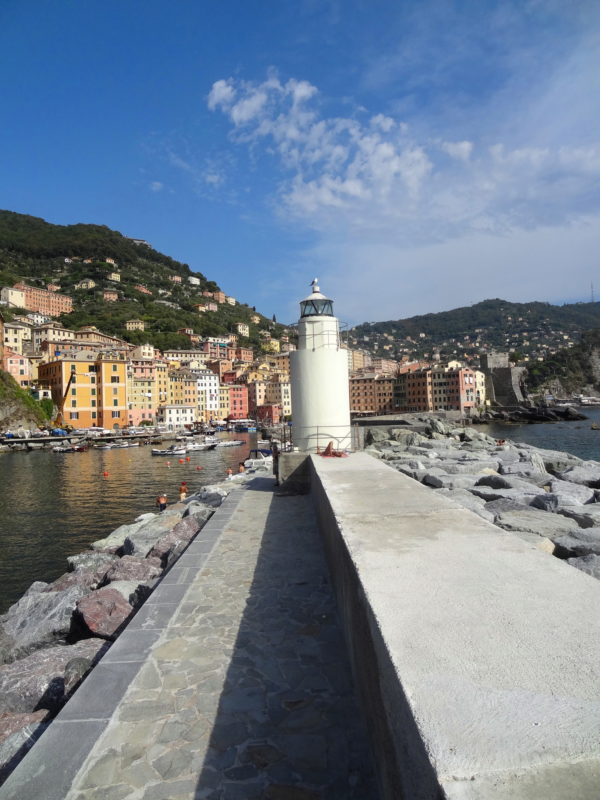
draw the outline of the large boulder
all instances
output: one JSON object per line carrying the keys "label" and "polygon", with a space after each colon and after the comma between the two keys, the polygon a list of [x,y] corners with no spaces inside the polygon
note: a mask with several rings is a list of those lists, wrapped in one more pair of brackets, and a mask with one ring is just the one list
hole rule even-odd
{"label": "large boulder", "polygon": [[382,442],[389,438],[389,432],[387,427],[374,427],[366,429],[368,430],[365,433],[365,444],[370,445]]}
{"label": "large boulder", "polygon": [[580,557],[567,559],[567,563],[599,580],[600,578],[600,555],[593,554]]}
{"label": "large boulder", "polygon": [[171,530],[181,520],[183,511],[185,511],[185,506],[182,505],[180,509],[170,509],[162,513],[140,527],[133,532],[127,535],[123,545],[123,553],[130,555],[135,555],[139,557],[144,558],[148,555],[158,540]]}
{"label": "large boulder", "polygon": [[477,514],[477,515],[490,522],[494,522],[494,515],[486,509],[486,505],[484,501],[476,497],[467,490],[459,488],[453,489],[439,489],[438,493],[442,494],[450,499],[455,501],[463,507]]}
{"label": "large boulder", "polygon": [[495,524],[509,531],[528,531],[554,540],[558,537],[579,529],[576,522],[560,515],[549,513],[533,508],[518,511],[507,511],[499,514],[496,518]]}
{"label": "large boulder", "polygon": [[596,494],[594,490],[585,485],[562,480],[557,478],[553,478],[550,483],[550,490],[558,499],[559,505],[564,506],[587,504],[594,502]]}
{"label": "large boulder", "polygon": [[585,462],[578,465],[569,467],[561,472],[558,473],[558,477],[562,480],[577,484],[581,484],[593,488],[600,488],[600,464],[593,462]]}
{"label": "large boulder", "polygon": [[111,566],[105,574],[104,581],[106,584],[118,581],[136,581],[139,583],[151,583],[162,574],[162,566],[159,559],[150,557],[146,558],[141,558],[133,556],[124,556]]}
{"label": "large boulder", "polygon": [[156,517],[156,514],[146,514],[137,518],[134,523],[122,525],[116,529],[106,537],[96,541],[91,544],[93,550],[111,553],[122,553],[126,539],[130,536],[134,535],[138,530],[148,524],[150,520]]}
{"label": "large boulder", "polygon": [[73,613],[78,602],[91,591],[87,584],[78,582],[60,591],[51,591],[49,585],[42,582],[35,582],[29,589],[0,619],[0,663],[5,663],[25,656],[34,650],[46,645],[66,638],[70,630]]}
{"label": "large boulder", "polygon": [[591,528],[581,529],[572,530],[568,535],[560,536],[554,539],[557,555],[562,558],[571,558],[592,555],[600,556],[600,528]]}
{"label": "large boulder", "polygon": [[104,552],[89,551],[73,555],[67,557],[68,571],[91,570],[96,570],[114,563],[119,557],[115,554]]}
{"label": "large boulder", "polygon": [[540,457],[547,471],[554,474],[558,473],[570,467],[583,463],[582,459],[565,452],[538,448],[528,445],[520,444],[519,446],[522,453],[526,456],[533,451]]}
{"label": "large boulder", "polygon": [[560,506],[556,511],[561,515],[575,521],[579,526],[583,528],[600,527],[600,504],[588,504],[583,506]]}
{"label": "large boulder", "polygon": [[50,713],[44,709],[28,713],[10,713],[0,714],[0,786],[48,726]]}
{"label": "large boulder", "polygon": [[106,648],[106,644],[98,639],[88,639],[72,645],[57,645],[37,651],[18,661],[0,666],[0,713],[14,712],[29,713],[39,709],[45,709],[54,713],[62,706],[68,694],[65,690],[65,675],[70,663],[76,660],[84,660],[87,665],[87,671]]}
{"label": "large boulder", "polygon": [[475,484],[479,476],[468,474],[438,474],[431,476],[430,472],[421,480],[425,484],[439,489],[458,490],[462,490],[471,489]]}
{"label": "large boulder", "polygon": [[98,590],[84,598],[78,603],[75,615],[78,623],[82,626],[83,630],[101,638],[114,639],[118,630],[133,612],[133,606],[123,597],[122,592],[110,585]]}
{"label": "large boulder", "polygon": [[213,513],[212,509],[208,509],[204,508],[202,512],[194,515],[185,517],[167,534],[156,543],[150,552],[149,557],[157,560],[164,568],[174,562],[181,554],[192,539],[203,526],[207,520]]}
{"label": "large boulder", "polygon": [[195,498],[199,500],[202,503],[213,508],[219,507],[225,498],[229,494],[229,490],[217,485],[204,486],[200,492],[196,493]]}
{"label": "large boulder", "polygon": [[494,523],[500,514],[509,511],[524,511],[529,510],[529,505],[525,503],[517,501],[511,498],[505,497],[487,502],[485,505],[486,510],[494,516]]}

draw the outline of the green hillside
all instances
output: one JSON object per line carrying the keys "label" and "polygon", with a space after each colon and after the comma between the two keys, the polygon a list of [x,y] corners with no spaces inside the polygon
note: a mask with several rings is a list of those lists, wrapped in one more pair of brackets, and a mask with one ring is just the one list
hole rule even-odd
{"label": "green hillside", "polygon": [[[104,226],[81,224],[63,226],[51,224],[40,218],[0,210],[0,286],[9,286],[20,280],[42,287],[49,283],[60,285],[60,291],[74,298],[74,312],[60,318],[60,323],[73,328],[93,324],[103,331],[135,343],[149,342],[160,348],[189,346],[189,340],[177,334],[177,329],[187,327],[204,336],[221,336],[233,331],[235,322],[249,322],[255,310],[242,303],[233,306],[222,304],[217,312],[197,313],[193,304],[210,302],[202,296],[202,290],[216,291],[220,288],[215,281],[146,245],[137,245],[120,233]],[[259,330],[269,330],[277,337],[282,328],[262,314],[260,323],[250,325],[250,339],[240,339],[241,344],[259,345]],[[124,328],[125,320],[139,318],[147,324],[145,332],[127,332]],[[113,289],[119,292],[119,302],[103,301],[102,294],[104,289]],[[89,290],[78,290],[73,287],[86,277],[95,281],[96,286]],[[121,275],[120,283],[111,282],[107,276],[114,271]],[[133,287],[139,283],[152,292],[151,296],[140,292]],[[191,276],[201,281],[198,286],[191,286],[187,279]],[[176,274],[182,278],[182,284],[175,284],[169,279]],[[116,266],[106,262],[106,258],[115,260]],[[5,315],[9,319],[15,314],[8,310]],[[80,259],[65,264],[65,258]]]}
{"label": "green hillside", "polygon": [[531,331],[548,328],[578,328],[582,331],[587,329],[600,327],[600,302],[567,304],[559,306],[541,302],[515,303],[499,299],[488,299],[473,305],[443,312],[426,314],[403,319],[361,324],[352,330],[353,335],[360,336],[376,333],[383,334],[387,333],[399,338],[418,337],[422,332],[432,339],[439,340],[459,337],[472,334],[475,329],[479,328],[492,334],[496,331],[500,335],[506,330],[517,326],[521,329]]}

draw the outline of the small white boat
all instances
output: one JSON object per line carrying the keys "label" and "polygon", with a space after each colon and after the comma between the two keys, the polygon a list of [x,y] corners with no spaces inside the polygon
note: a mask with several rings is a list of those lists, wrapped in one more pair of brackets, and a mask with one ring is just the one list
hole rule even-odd
{"label": "small white boat", "polygon": [[243,445],[245,441],[239,440],[221,440],[216,443],[216,447],[231,447]]}
{"label": "small white boat", "polygon": [[176,446],[174,445],[166,449],[161,449],[153,448],[150,453],[154,456],[170,456],[185,455],[187,451],[185,446]]}
{"label": "small white boat", "polygon": [[273,460],[272,455],[266,456],[258,451],[255,458],[248,458],[244,463],[244,467],[248,470],[254,471],[255,470],[271,470],[273,465]]}
{"label": "small white boat", "polygon": [[187,452],[213,450],[217,445],[215,442],[209,443],[192,442],[192,443],[186,445],[185,448]]}

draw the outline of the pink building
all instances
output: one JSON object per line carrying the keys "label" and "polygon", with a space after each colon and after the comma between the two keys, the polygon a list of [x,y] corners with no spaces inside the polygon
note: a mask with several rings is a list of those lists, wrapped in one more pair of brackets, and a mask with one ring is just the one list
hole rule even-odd
{"label": "pink building", "polygon": [[3,369],[10,374],[21,387],[26,387],[30,385],[32,376],[31,363],[28,358],[20,354],[8,347],[4,347]]}
{"label": "pink building", "polygon": [[246,385],[238,384],[228,385],[229,393],[230,408],[229,419],[247,419],[248,415],[248,390]]}

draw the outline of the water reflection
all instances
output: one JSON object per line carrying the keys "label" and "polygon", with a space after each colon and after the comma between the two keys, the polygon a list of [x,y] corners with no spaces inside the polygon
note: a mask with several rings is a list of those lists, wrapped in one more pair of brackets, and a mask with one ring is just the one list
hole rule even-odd
{"label": "water reflection", "polygon": [[239,461],[246,459],[256,440],[256,434],[235,434],[235,438],[245,441],[243,446],[218,448],[212,451],[188,453],[189,459],[153,457],[148,447],[107,450],[90,450],[84,453],[60,454],[43,451],[0,454],[0,614],[18,598],[34,580],[52,581],[66,570],[66,557],[84,549],[93,541],[105,536],[120,524],[129,523],[139,514],[155,510],[155,497],[165,491],[171,502],[177,501],[180,482],[186,480],[192,492],[198,487],[225,479],[229,467],[236,473]]}

